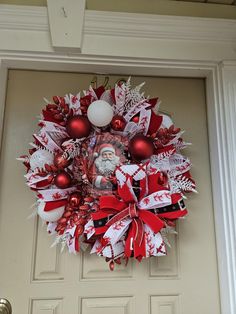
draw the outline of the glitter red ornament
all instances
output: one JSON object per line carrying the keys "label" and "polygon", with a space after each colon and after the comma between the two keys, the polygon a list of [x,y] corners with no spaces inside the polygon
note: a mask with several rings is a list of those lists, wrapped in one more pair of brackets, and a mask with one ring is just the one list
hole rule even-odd
{"label": "glitter red ornament", "polygon": [[72,182],[70,175],[65,171],[63,171],[59,173],[55,176],[54,181],[54,183],[57,187],[61,189],[65,189],[69,187],[71,183],[71,180]]}
{"label": "glitter red ornament", "polygon": [[73,160],[69,160],[65,157],[64,153],[59,153],[55,155],[54,160],[54,164],[57,168],[62,169],[68,167],[72,161]]}
{"label": "glitter red ornament", "polygon": [[153,142],[150,138],[145,136],[141,134],[136,134],[131,140],[129,144],[129,151],[133,159],[139,161],[150,158],[154,152],[154,146]]}
{"label": "glitter red ornament", "polygon": [[72,193],[69,197],[68,202],[69,202],[69,206],[73,209],[75,209],[79,207],[81,201],[81,197],[80,193],[76,192]]}
{"label": "glitter red ornament", "polygon": [[80,138],[87,137],[89,134],[91,130],[91,124],[88,119],[87,117],[78,115],[72,117],[67,121],[66,128],[67,132],[71,138]]}
{"label": "glitter red ornament", "polygon": [[112,119],[111,124],[111,128],[116,131],[122,131],[124,130],[126,125],[126,121],[123,116],[117,115],[115,115]]}

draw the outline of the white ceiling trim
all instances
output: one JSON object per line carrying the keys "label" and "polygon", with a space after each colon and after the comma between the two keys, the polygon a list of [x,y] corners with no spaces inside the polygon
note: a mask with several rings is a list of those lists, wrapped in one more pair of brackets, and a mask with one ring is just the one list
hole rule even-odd
{"label": "white ceiling trim", "polygon": [[147,38],[174,39],[214,41],[218,42],[221,41],[236,41],[236,20],[217,19],[173,16],[156,15],[113,12],[91,11],[86,11],[85,26],[85,33],[96,33],[102,35],[108,35],[113,34],[113,36],[142,37]]}
{"label": "white ceiling trim", "polygon": [[[84,35],[88,34],[109,36],[146,38],[157,39],[170,39],[193,40],[216,42],[236,42],[236,20],[204,18],[186,17],[143,14],[95,11],[85,10]],[[0,31],[5,29],[10,30],[40,31],[49,32],[49,26],[47,8],[43,7],[17,6],[11,5],[0,5]]]}
{"label": "white ceiling trim", "polygon": [[39,31],[49,31],[49,26],[46,7],[20,6],[10,5],[6,5],[0,4],[0,30],[19,30],[34,31],[32,30]]}

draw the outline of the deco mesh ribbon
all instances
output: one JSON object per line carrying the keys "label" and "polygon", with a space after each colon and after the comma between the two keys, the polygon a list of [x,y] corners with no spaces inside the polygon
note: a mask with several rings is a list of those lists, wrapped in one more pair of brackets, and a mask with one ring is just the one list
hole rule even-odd
{"label": "deco mesh ribbon", "polygon": [[126,263],[131,256],[139,261],[146,257],[166,255],[167,233],[175,233],[175,222],[188,213],[184,203],[185,193],[196,192],[195,184],[190,174],[191,161],[180,153],[188,144],[182,138],[183,131],[175,127],[170,117],[158,112],[160,102],[158,98],[150,99],[140,92],[142,85],[132,88],[129,78],[126,82],[117,83],[114,88],[106,90],[103,86],[96,88],[90,87],[84,94],[68,95],[64,97],[54,96],[52,101],[43,109],[39,123],[40,131],[34,135],[29,154],[20,157],[27,170],[25,176],[28,186],[36,195],[36,212],[46,224],[48,233],[56,235],[54,245],[60,243],[63,248],[67,246],[70,252],[74,253],[91,248],[91,252],[104,257],[113,271],[115,263],[120,264],[123,259]]}

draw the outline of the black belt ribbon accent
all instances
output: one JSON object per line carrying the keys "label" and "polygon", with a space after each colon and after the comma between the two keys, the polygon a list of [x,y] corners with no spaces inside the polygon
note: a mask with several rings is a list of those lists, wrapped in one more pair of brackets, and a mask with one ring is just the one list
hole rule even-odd
{"label": "black belt ribbon accent", "polygon": [[149,211],[155,214],[162,214],[172,212],[179,210],[181,210],[185,209],[185,205],[183,200],[181,199],[178,203],[169,205],[164,207],[157,208],[151,209]]}

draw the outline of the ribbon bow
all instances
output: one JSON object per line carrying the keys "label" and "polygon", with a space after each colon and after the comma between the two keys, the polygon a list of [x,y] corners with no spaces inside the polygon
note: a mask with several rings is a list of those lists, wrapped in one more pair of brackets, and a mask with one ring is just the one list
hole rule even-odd
{"label": "ribbon bow", "polygon": [[[132,249],[134,252],[134,256],[140,260],[145,254],[144,228],[144,222],[151,228],[154,233],[158,233],[164,226],[164,222],[155,214],[144,209],[139,208],[138,204],[134,203],[130,203],[125,209],[118,213],[108,221],[106,225],[112,229],[116,228],[123,219],[129,218],[130,223],[130,227],[128,232],[128,236],[126,240],[125,247],[125,252],[127,257],[130,257],[132,253]],[[109,234],[109,228],[107,232]]]}
{"label": "ribbon bow", "polygon": [[[100,197],[100,210],[92,215],[96,235],[102,234],[107,244],[115,245],[128,230],[125,242],[125,256],[129,257],[133,254],[136,259],[140,260],[145,256],[146,248],[145,250],[144,223],[156,234],[165,226],[164,221],[160,218],[168,218],[168,214],[173,220],[186,214],[186,209],[177,207],[175,209],[182,209],[174,212],[173,207],[171,212],[166,212],[161,209],[170,209],[170,205],[181,200],[181,196],[177,194],[170,195],[169,190],[162,190],[156,191],[146,196],[145,195],[148,191],[147,187],[149,184],[149,190],[153,192],[153,185],[151,175],[147,176],[144,165],[126,165],[118,168],[116,172],[116,176],[118,180],[118,192],[120,199],[113,195]],[[122,183],[120,179],[120,174],[124,177]],[[131,166],[135,166],[132,171]],[[158,208],[160,208],[160,213],[158,213]],[[139,191],[137,194],[135,189]]]}

